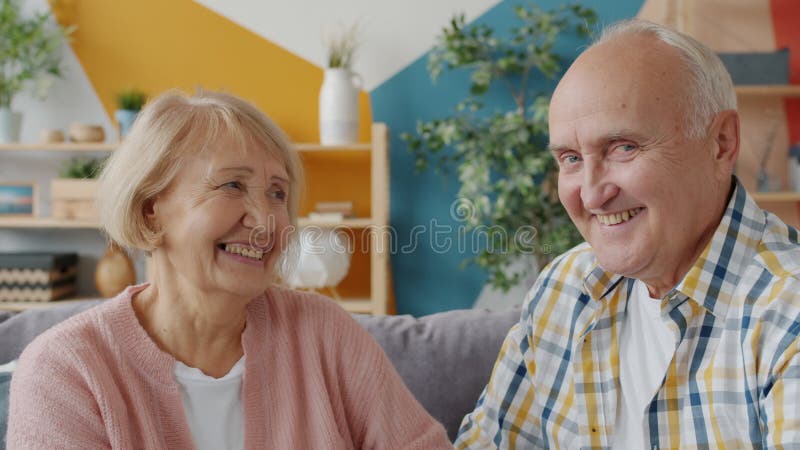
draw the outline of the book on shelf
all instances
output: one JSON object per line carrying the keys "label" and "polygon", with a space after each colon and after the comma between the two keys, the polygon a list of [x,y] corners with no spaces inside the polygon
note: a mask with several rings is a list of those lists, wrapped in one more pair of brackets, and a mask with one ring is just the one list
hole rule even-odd
{"label": "book on shelf", "polygon": [[349,216],[353,214],[353,201],[344,201],[336,202],[330,201],[332,202],[317,202],[315,205],[314,212],[321,213],[342,213],[344,217]]}

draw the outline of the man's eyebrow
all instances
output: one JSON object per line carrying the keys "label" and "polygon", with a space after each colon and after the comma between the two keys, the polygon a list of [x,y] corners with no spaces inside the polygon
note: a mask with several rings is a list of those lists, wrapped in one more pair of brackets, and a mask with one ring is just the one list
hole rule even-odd
{"label": "man's eyebrow", "polygon": [[550,143],[548,143],[547,146],[547,150],[551,153],[555,155],[556,155],[562,152],[570,149],[571,148],[567,146]]}

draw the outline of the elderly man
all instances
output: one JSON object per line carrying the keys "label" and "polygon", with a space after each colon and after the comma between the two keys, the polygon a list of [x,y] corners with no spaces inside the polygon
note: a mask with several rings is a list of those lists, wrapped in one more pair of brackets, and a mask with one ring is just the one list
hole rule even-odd
{"label": "elderly man", "polygon": [[650,23],[630,20],[613,26],[568,69],[553,95],[550,110],[551,149],[559,165],[559,197],[587,242],[559,257],[540,275],[524,306],[521,320],[507,335],[490,381],[473,412],[464,418],[456,448],[770,448],[800,443],[800,253],[797,231],[758,207],[732,173],[740,144],[735,92],[725,68],[710,50],[689,37]]}

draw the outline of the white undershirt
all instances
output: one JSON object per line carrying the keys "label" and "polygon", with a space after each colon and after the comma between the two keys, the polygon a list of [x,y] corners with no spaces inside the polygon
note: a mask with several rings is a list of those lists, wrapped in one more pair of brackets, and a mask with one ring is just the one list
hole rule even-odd
{"label": "white undershirt", "polygon": [[676,347],[676,340],[666,321],[661,318],[661,299],[652,299],[645,284],[637,279],[627,304],[626,316],[622,324],[620,336],[620,393],[618,400],[616,424],[613,449],[643,449],[649,447],[649,437],[646,433],[645,411],[661,385]]}
{"label": "white undershirt", "polygon": [[243,407],[241,397],[242,376],[244,371],[245,359],[244,355],[225,376],[217,378],[206,375],[201,371],[177,361],[174,368],[174,376],[180,387],[185,413],[193,440],[198,450],[243,449],[244,435]]}

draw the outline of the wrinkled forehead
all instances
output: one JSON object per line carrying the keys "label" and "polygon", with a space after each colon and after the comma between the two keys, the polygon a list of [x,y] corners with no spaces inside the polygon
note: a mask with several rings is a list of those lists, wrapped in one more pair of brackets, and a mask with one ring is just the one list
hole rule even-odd
{"label": "wrinkled forehead", "polygon": [[[675,49],[653,38],[631,35],[632,43],[619,38],[592,48],[583,53],[569,69],[557,86],[550,103],[549,120],[551,139],[556,138],[563,129],[579,126],[616,128],[645,127],[649,124],[661,126],[661,122],[679,120],[686,115],[688,103],[688,73],[682,60]],[[598,123],[598,118],[602,119],[603,123]]]}

